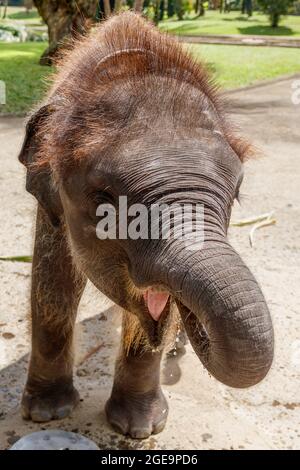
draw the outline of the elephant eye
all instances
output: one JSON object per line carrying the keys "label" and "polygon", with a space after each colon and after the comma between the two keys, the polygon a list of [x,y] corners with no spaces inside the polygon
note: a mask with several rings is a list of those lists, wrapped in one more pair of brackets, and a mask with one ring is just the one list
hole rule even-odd
{"label": "elephant eye", "polygon": [[89,194],[89,199],[94,203],[99,205],[100,204],[110,204],[114,205],[115,203],[115,199],[113,195],[107,190],[96,190]]}

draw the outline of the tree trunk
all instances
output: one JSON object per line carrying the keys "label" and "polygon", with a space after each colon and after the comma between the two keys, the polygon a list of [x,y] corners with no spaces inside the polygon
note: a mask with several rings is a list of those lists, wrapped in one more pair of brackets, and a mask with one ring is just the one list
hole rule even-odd
{"label": "tree trunk", "polygon": [[271,16],[271,25],[273,28],[277,28],[278,27],[280,15],[277,13],[273,13]]}
{"label": "tree trunk", "polygon": [[167,3],[167,12],[168,18],[170,18],[174,16],[175,12],[175,7],[174,0],[168,0]]}
{"label": "tree trunk", "polygon": [[215,10],[219,8],[220,0],[211,0],[209,3],[209,9],[211,9]]}
{"label": "tree trunk", "polygon": [[26,13],[30,13],[29,12],[33,7],[33,0],[24,0],[24,6],[26,10]]}
{"label": "tree trunk", "polygon": [[182,2],[182,0],[175,0],[175,10],[179,21],[183,20],[184,12]]}
{"label": "tree trunk", "polygon": [[116,0],[115,3],[114,11],[118,12],[118,10],[119,12],[123,4],[123,0]]}
{"label": "tree trunk", "polygon": [[166,8],[165,0],[160,0],[159,13],[159,21],[163,21],[164,17],[164,13]]}
{"label": "tree trunk", "polygon": [[243,0],[242,5],[242,14],[248,13],[247,14],[249,17],[252,16],[253,11],[253,7],[252,0]]}
{"label": "tree trunk", "polygon": [[154,7],[155,8],[154,13],[154,24],[156,24],[156,26],[159,22],[160,16],[160,0],[155,0]]}
{"label": "tree trunk", "polygon": [[253,14],[253,2],[252,0],[248,0],[248,12],[247,12],[249,17],[251,17]]}
{"label": "tree trunk", "polygon": [[199,11],[199,16],[204,16],[205,14],[205,10],[204,5],[202,0],[200,0]]}
{"label": "tree trunk", "polygon": [[40,15],[48,26],[49,42],[49,46],[46,51],[42,54],[40,61],[40,65],[51,65],[52,61],[58,50],[65,40],[65,39],[78,33],[84,34],[87,27],[87,20],[95,19],[97,8],[98,0],[62,0],[58,1],[48,0],[34,0],[34,3]]}
{"label": "tree trunk", "polygon": [[134,10],[141,13],[143,10],[143,8],[144,0],[135,0],[134,5]]}
{"label": "tree trunk", "polygon": [[104,7],[104,11],[105,15],[106,18],[110,16],[112,12],[110,2],[110,0],[103,0]]}
{"label": "tree trunk", "polygon": [[4,2],[4,6],[3,19],[5,19],[7,15],[8,0],[5,0]]}

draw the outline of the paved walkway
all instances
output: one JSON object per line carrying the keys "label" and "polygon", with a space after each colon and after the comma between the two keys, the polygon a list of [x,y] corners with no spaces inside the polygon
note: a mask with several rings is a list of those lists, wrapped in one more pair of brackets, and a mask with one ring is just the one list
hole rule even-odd
{"label": "paved walkway", "polygon": [[180,35],[176,38],[181,42],[196,44],[212,44],[235,45],[267,46],[272,47],[283,47],[300,48],[300,38],[296,38],[287,36],[277,36],[249,35],[199,35],[195,36],[189,35]]}
{"label": "paved walkway", "polygon": [[[81,303],[76,336],[77,362],[75,380],[83,400],[70,418],[42,426],[21,420],[19,409],[19,403],[26,376],[30,339],[27,332],[27,316],[29,308],[30,265],[25,263],[0,262],[0,449],[7,448],[21,436],[42,428],[58,428],[77,431],[93,439],[102,448],[130,449],[134,448],[151,449],[300,449],[300,300],[299,296],[300,276],[300,225],[300,169],[299,136],[300,106],[292,105],[292,83],[290,79],[281,82],[237,92],[230,96],[232,104],[232,115],[244,130],[265,153],[265,158],[247,163],[246,177],[241,196],[242,207],[235,206],[233,220],[260,214],[274,210],[278,225],[262,229],[256,233],[254,248],[250,249],[248,239],[249,227],[231,229],[230,239],[259,279],[271,310],[276,333],[276,354],[273,368],[264,382],[248,390],[229,389],[211,378],[203,368],[190,347],[178,363],[170,361],[164,364],[162,375],[163,387],[170,405],[170,415],[165,431],[142,442],[128,439],[113,432],[106,422],[103,409],[112,385],[114,363],[120,330],[120,312],[89,285]],[[0,239],[0,256],[30,254],[32,245],[35,201],[24,189],[24,172],[16,158],[23,136],[23,124],[21,119],[0,119],[1,148],[0,153],[1,174],[0,179],[1,198],[0,213],[1,226]],[[89,353],[100,344],[98,351],[88,357]]]}

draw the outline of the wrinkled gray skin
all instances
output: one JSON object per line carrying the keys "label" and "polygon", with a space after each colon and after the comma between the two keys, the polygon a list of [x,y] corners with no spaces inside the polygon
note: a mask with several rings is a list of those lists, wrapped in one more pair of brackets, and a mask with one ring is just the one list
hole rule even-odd
{"label": "wrinkled gray skin", "polygon": [[[230,386],[245,387],[255,384],[263,378],[271,365],[273,340],[270,316],[261,291],[251,273],[228,243],[226,236],[231,207],[241,181],[242,166],[238,158],[218,132],[218,124],[213,125],[214,113],[208,110],[206,116],[206,128],[184,129],[185,115],[178,117],[178,121],[184,121],[179,134],[170,136],[170,122],[157,122],[139,138],[123,145],[118,145],[115,152],[110,152],[98,159],[87,169],[71,178],[61,191],[63,206],[73,242],[78,252],[86,250],[86,238],[90,236],[90,243],[102,244],[95,239],[93,222],[91,226],[85,206],[79,215],[77,207],[84,196],[78,188],[90,180],[95,188],[109,188],[114,195],[128,195],[128,205],[138,202],[145,204],[156,203],[201,203],[205,205],[205,245],[202,250],[195,252],[187,250],[181,241],[167,241],[121,240],[116,243],[114,260],[109,259],[108,266],[88,264],[88,275],[103,293],[119,303],[122,296],[121,306],[141,316],[142,303],[127,296],[127,288],[120,283],[123,276],[115,270],[116,281],[109,284],[102,270],[124,263],[135,286],[141,288],[156,285],[165,287],[175,298],[194,349],[209,371],[220,380]],[[149,97],[149,103],[144,102],[142,112],[151,114],[154,99]],[[201,341],[202,323],[208,332],[209,343]],[[141,321],[146,325],[150,319],[142,317]],[[184,93],[187,103],[189,96],[187,89]],[[149,337],[156,335],[150,330]],[[116,283],[120,287],[116,293]],[[187,311],[193,312],[189,317]]]}
{"label": "wrinkled gray skin", "polygon": [[[132,113],[130,127],[140,129],[136,134],[127,136],[125,131],[122,139],[100,155],[93,151],[88,161],[83,162],[64,180],[55,177],[58,191],[55,195],[56,205],[45,203],[42,191],[29,188],[37,197],[41,205],[42,218],[61,207],[58,217],[64,221],[73,258],[78,267],[105,295],[138,318],[150,348],[158,348],[158,352],[135,350],[123,340],[124,349],[117,362],[114,388],[106,409],[109,421],[117,429],[134,437],[146,437],[152,432],[159,432],[164,426],[167,406],[159,385],[160,347],[171,325],[170,304],[176,303],[188,336],[196,354],[209,372],[226,385],[243,388],[255,385],[264,378],[270,368],[273,356],[273,330],[268,308],[260,288],[252,274],[226,238],[232,204],[238,192],[242,177],[242,164],[222,133],[219,119],[213,107],[198,89],[183,83],[176,95],[176,106],[171,92],[169,97],[162,77],[146,87],[149,91]],[[97,206],[102,202],[116,203],[119,195],[128,195],[128,203],[203,203],[205,208],[205,241],[202,250],[189,251],[181,240],[98,240],[95,234]],[[23,400],[23,415],[39,421],[67,415],[59,410],[57,398],[49,411],[39,390],[39,371],[52,351],[43,351],[43,360],[33,353],[27,387]],[[142,294],[150,286],[164,288],[172,296],[158,323],[149,316]],[[125,97],[131,103],[134,99],[137,86],[134,82],[118,89],[122,111]],[[65,400],[69,412],[76,401],[71,383],[71,365],[67,374],[61,376],[70,386],[70,398]],[[40,323],[34,332],[35,338],[51,336]],[[33,339],[37,350],[41,340]],[[53,380],[54,371],[49,371],[49,377]],[[56,233],[60,228],[47,228]],[[65,283],[66,272],[60,276]]]}

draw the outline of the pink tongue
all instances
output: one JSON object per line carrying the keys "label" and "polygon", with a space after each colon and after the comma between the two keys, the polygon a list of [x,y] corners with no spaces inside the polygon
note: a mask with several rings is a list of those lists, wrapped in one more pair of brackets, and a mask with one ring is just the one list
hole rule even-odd
{"label": "pink tongue", "polygon": [[150,314],[155,321],[158,321],[167,303],[169,296],[169,294],[165,292],[157,292],[151,288],[149,288],[144,294],[144,299],[147,306]]}

